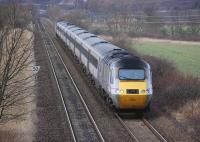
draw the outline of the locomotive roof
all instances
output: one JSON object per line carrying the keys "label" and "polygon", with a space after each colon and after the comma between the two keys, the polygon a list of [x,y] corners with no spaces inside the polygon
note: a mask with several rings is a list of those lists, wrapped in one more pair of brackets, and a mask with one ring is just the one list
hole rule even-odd
{"label": "locomotive roof", "polygon": [[144,69],[148,69],[149,67],[147,63],[143,60],[138,57],[134,56],[130,54],[130,55],[122,57],[122,58],[115,63],[115,67],[122,68],[127,68],[128,70],[128,68],[132,69],[130,68]]}

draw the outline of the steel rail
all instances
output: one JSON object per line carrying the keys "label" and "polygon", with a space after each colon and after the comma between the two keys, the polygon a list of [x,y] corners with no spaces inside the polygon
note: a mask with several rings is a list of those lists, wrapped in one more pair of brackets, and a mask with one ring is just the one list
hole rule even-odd
{"label": "steel rail", "polygon": [[138,138],[137,138],[129,128],[121,118],[117,113],[114,113],[117,118],[124,127],[128,132],[131,137],[135,142],[139,142]]}
{"label": "steel rail", "polygon": [[[50,40],[56,52],[65,68],[65,69],[67,72],[73,84],[76,89],[76,91],[77,91],[82,103],[83,104],[88,115],[98,135],[102,142],[106,142],[105,141],[95,121],[88,108],[78,88],[74,80],[73,79],[71,74],[69,70],[66,66],[59,52],[56,47],[54,42],[51,38],[48,32],[46,32],[46,33]],[[44,29],[45,31],[46,29],[42,23],[41,24]]]}
{"label": "steel rail", "polygon": [[[46,40],[45,42],[43,38],[43,42],[45,46],[46,52],[48,56],[48,59],[50,63],[53,74],[55,79],[58,90],[61,98],[62,104],[64,108],[65,114],[67,118],[69,124],[70,130],[72,134],[73,140],[75,142],[77,142],[74,132],[71,121],[69,117],[69,114],[67,110],[65,102],[63,96],[60,86],[58,80],[57,75],[56,75],[54,67],[52,62],[50,56],[49,52],[47,48],[48,45],[46,45]],[[38,22],[38,27],[41,33],[42,33],[42,29],[41,31],[40,27]]]}
{"label": "steel rail", "polygon": [[163,142],[167,142],[167,141],[156,129],[152,126],[150,122],[148,122],[148,120],[144,118],[142,120],[144,123],[151,131],[159,140]]}

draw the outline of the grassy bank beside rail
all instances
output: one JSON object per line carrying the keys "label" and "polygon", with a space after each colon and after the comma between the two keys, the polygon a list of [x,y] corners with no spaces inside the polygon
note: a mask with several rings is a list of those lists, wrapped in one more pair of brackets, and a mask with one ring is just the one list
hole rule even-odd
{"label": "grassy bank beside rail", "polygon": [[200,62],[199,64],[200,58],[200,43],[194,42],[195,43],[191,42],[171,42],[168,40],[155,40],[145,39],[139,40],[141,39],[137,39],[133,41],[133,43],[132,47],[142,54],[146,54],[152,56],[158,57],[169,60],[169,61],[174,63],[176,66],[178,70],[179,70],[185,74],[190,74],[195,76],[196,77],[200,77]]}

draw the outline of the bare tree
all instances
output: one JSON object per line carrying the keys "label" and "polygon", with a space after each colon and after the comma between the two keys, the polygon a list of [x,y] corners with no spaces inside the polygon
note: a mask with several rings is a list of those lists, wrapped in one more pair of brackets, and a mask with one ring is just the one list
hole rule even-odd
{"label": "bare tree", "polygon": [[3,25],[0,32],[0,120],[4,115],[5,110],[14,105],[15,105],[23,100],[32,93],[30,90],[33,86],[32,81],[33,79],[31,75],[27,75],[24,71],[25,71],[32,61],[30,57],[32,56],[32,45],[31,47],[33,36],[31,35],[27,35],[27,26],[24,25],[23,21],[26,21],[27,11],[18,5],[16,1],[11,1],[9,6],[7,6],[6,11],[3,11],[4,19],[5,23]]}

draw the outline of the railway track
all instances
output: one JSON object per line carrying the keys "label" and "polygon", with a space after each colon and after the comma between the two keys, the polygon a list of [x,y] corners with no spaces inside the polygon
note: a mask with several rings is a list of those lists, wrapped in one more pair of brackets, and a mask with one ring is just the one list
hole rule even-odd
{"label": "railway track", "polygon": [[[131,137],[130,141],[141,142],[141,141],[150,142],[156,142],[158,141],[167,142],[163,136],[159,134],[159,133],[146,119],[134,120],[129,120],[123,119],[116,113],[114,113],[117,119],[118,119],[121,124],[126,130],[130,136]],[[59,52],[58,51],[54,45],[54,47],[57,52]],[[51,40],[51,37],[49,35],[48,36]],[[50,41],[53,43],[54,44],[54,41]],[[130,126],[133,126],[134,123],[134,128]],[[61,56],[60,57],[62,60]],[[143,134],[140,133],[142,132]],[[139,129],[139,133],[138,131]],[[80,91],[79,92],[80,94]],[[145,132],[147,133],[144,133]]]}
{"label": "railway track", "polygon": [[46,32],[44,26],[40,22],[38,19],[38,23],[36,26],[41,35],[51,67],[59,92],[64,108],[71,132],[73,139],[73,141],[100,141],[104,142],[105,141],[100,131],[85,102],[81,95],[81,94],[72,77],[68,69],[64,63],[60,55],[50,37]]}
{"label": "railway track", "polygon": [[116,112],[115,115],[123,126],[124,126],[131,136],[136,142],[167,142],[167,140],[154,128],[148,120],[144,118],[140,119],[136,120],[138,119],[131,120],[127,119],[122,119]]}
{"label": "railway track", "polygon": [[153,132],[151,133],[155,133],[154,134],[159,140],[163,142],[167,142],[167,140],[155,129],[147,119],[143,118],[142,120],[145,125]]}

